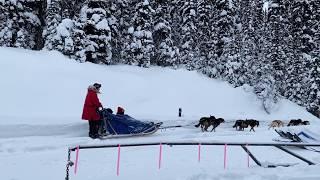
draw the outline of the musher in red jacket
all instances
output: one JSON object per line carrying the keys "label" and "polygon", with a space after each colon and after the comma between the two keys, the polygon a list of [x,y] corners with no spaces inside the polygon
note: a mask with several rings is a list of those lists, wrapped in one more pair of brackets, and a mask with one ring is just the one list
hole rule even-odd
{"label": "musher in red jacket", "polygon": [[82,116],[83,121],[84,120],[88,120],[89,124],[89,137],[93,138],[94,139],[99,137],[99,135],[98,133],[101,122],[101,118],[98,112],[98,109],[103,107],[98,98],[97,94],[101,93],[100,92],[101,84],[97,83],[93,83],[95,84],[89,86],[88,89],[88,90],[84,104]]}

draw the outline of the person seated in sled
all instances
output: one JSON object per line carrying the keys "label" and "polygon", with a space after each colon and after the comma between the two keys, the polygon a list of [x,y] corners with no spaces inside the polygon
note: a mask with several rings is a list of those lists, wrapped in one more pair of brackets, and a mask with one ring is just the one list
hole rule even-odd
{"label": "person seated in sled", "polygon": [[117,112],[116,115],[124,115],[125,110],[121,107],[120,106],[117,108]]}
{"label": "person seated in sled", "polygon": [[104,121],[105,129],[111,134],[138,134],[145,133],[154,132],[158,129],[161,124],[156,124],[153,122],[145,121],[141,121],[134,118],[124,113],[125,112],[124,108],[118,106],[116,114],[113,114],[109,112],[105,109],[101,112],[102,114],[102,118]]}

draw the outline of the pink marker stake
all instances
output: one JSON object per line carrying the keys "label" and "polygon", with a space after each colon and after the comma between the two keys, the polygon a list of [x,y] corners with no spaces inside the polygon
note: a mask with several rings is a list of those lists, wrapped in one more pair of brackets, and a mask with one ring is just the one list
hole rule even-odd
{"label": "pink marker stake", "polygon": [[120,143],[118,146],[118,152],[117,165],[117,176],[119,176],[120,160]]}
{"label": "pink marker stake", "polygon": [[162,143],[160,143],[159,148],[159,158],[158,169],[162,168],[161,167],[162,153]]}
{"label": "pink marker stake", "polygon": [[[247,166],[249,169],[250,164],[250,160],[249,151],[247,153]],[[248,144],[246,144],[247,150],[248,148]]]}
{"label": "pink marker stake", "polygon": [[227,144],[225,144],[224,149],[224,169],[226,169],[226,164],[227,166],[226,162],[227,164],[226,160],[227,162]]}
{"label": "pink marker stake", "polygon": [[76,151],[76,158],[75,163],[74,174],[78,173],[77,172],[78,165],[79,153],[79,146],[77,146]]}
{"label": "pink marker stake", "polygon": [[201,143],[199,143],[198,148],[198,162],[200,162],[201,154]]}

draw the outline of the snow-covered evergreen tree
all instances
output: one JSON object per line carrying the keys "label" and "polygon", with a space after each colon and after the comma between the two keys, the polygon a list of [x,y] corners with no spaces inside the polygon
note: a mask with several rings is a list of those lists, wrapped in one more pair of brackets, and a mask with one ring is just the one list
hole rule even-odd
{"label": "snow-covered evergreen tree", "polygon": [[25,6],[27,6],[28,12],[25,12],[24,15],[26,19],[26,22],[27,26],[25,26],[25,27],[28,32],[28,34],[32,34],[32,40],[28,42],[30,42],[34,43],[34,47],[31,49],[40,50],[44,47],[43,31],[46,24],[45,17],[46,16],[47,2],[46,0],[29,0],[27,1],[25,0]]}
{"label": "snow-covered evergreen tree", "polygon": [[[16,43],[15,41],[14,47],[21,48],[29,48],[30,50],[30,47],[28,47],[28,43],[27,43],[28,41],[27,36],[28,32],[24,29],[20,29],[22,30],[17,31],[16,38]],[[30,44],[33,46],[35,46],[35,44]]]}
{"label": "snow-covered evergreen tree", "polygon": [[130,32],[128,31],[132,25],[131,24],[131,20],[134,9],[132,7],[134,4],[131,3],[131,0],[119,0],[117,4],[117,7],[119,7],[120,11],[118,15],[117,16],[119,29],[118,32],[117,47],[116,51],[120,54],[115,56],[119,56],[119,58],[117,61],[118,63],[129,64],[130,64],[130,59],[129,57],[131,53],[130,50],[126,51],[126,48],[130,47],[130,45],[132,37],[132,33],[128,33]]}
{"label": "snow-covered evergreen tree", "polygon": [[0,46],[15,47],[31,49],[38,49],[42,48],[42,37],[41,39],[43,21],[41,21],[42,17],[43,8],[45,8],[44,1],[31,0],[27,1],[22,0],[18,0],[14,1],[1,1],[0,4],[1,19],[6,19],[0,26]]}
{"label": "snow-covered evergreen tree", "polygon": [[160,66],[174,66],[176,63],[177,59],[176,48],[174,45],[172,37],[172,29],[170,25],[172,24],[171,18],[170,15],[170,1],[165,0],[165,1],[155,3],[155,14],[154,21],[153,38],[155,46],[155,56],[153,60],[152,64],[156,64]]}
{"label": "snow-covered evergreen tree", "polygon": [[270,73],[270,69],[269,71],[270,66],[266,65],[260,69],[262,70],[260,71],[258,71],[256,75],[257,81],[254,87],[254,91],[257,95],[257,96],[262,102],[263,109],[269,114],[270,114],[278,100],[275,84],[275,81],[273,77]]}
{"label": "snow-covered evergreen tree", "polygon": [[0,29],[4,29],[4,25],[5,25],[7,19],[5,13],[5,2],[4,1],[0,1]]}
{"label": "snow-covered evergreen tree", "polygon": [[288,76],[285,83],[286,84],[286,88],[284,92],[285,97],[301,105],[305,105],[305,102],[308,95],[305,93],[309,90],[308,79],[308,65],[311,58],[310,54],[312,50],[315,46],[314,41],[310,38],[312,38],[312,31],[310,31],[310,20],[312,12],[309,2],[303,1],[294,1],[291,5],[291,27],[292,45],[293,57],[286,66],[286,70],[288,71]]}
{"label": "snow-covered evergreen tree", "polygon": [[[60,4],[60,15],[62,19],[72,19],[79,14],[80,11],[82,7],[87,0],[58,0]],[[49,0],[51,1],[53,0]]]}
{"label": "snow-covered evergreen tree", "polygon": [[211,1],[203,0],[198,0],[197,3],[197,9],[198,15],[196,20],[197,32],[197,39],[199,50],[199,60],[196,66],[196,70],[197,69],[204,72],[213,67],[207,66],[207,65],[210,59],[213,57],[214,51],[212,51],[214,48],[214,43],[211,37],[214,32],[214,31],[211,30],[212,25],[212,21],[211,20],[213,16],[213,6]]}
{"label": "snow-covered evergreen tree", "polygon": [[258,35],[261,29],[262,19],[262,8],[261,4],[258,4],[256,0],[240,1],[239,0],[239,4],[238,15],[241,21],[241,24],[237,23],[237,26],[241,33],[240,34],[237,40],[239,45],[238,46],[240,50],[239,55],[239,61],[241,62],[241,66],[238,70],[240,75],[238,81],[240,85],[245,84],[254,85],[254,77],[256,69],[255,63],[258,62],[259,42],[258,39],[260,39],[259,35]]}
{"label": "snow-covered evergreen tree", "polygon": [[46,18],[47,26],[46,24],[46,29],[44,33],[45,43],[45,48],[47,48],[49,50],[62,50],[58,48],[59,44],[61,46],[62,41],[58,40],[60,39],[56,37],[57,35],[57,28],[59,24],[60,24],[62,20],[61,13],[61,1],[59,0],[51,0],[51,2],[48,6],[48,8]]}
{"label": "snow-covered evergreen tree", "polygon": [[265,109],[269,112],[273,108],[269,105],[277,102],[279,94],[305,107],[314,114],[319,111],[318,84],[319,75],[320,23],[320,1],[304,0],[295,1],[287,0],[219,0],[215,1],[199,0],[117,0],[113,1],[95,0],[50,0],[46,10],[47,0],[0,0],[0,46],[15,47],[33,49],[40,49],[44,46],[50,50],[57,50],[81,62],[90,61],[95,63],[112,64],[122,63],[148,67],[152,64],[177,67],[181,65],[190,70],[198,70],[210,77],[223,79],[235,86],[246,84],[253,86]]}
{"label": "snow-covered evergreen tree", "polygon": [[17,34],[19,27],[19,21],[24,22],[21,18],[20,13],[23,9],[21,2],[17,1],[1,1],[0,4],[2,19],[6,19],[3,24],[0,25],[1,29],[0,30],[0,45],[2,46],[11,47],[15,47],[15,43],[17,38]]}
{"label": "snow-covered evergreen tree", "polygon": [[74,51],[74,44],[72,35],[74,26],[74,22],[70,19],[63,19],[58,25],[55,29],[55,33],[48,36],[47,37],[47,46],[50,50],[51,47],[53,50],[57,50],[68,56],[72,55]]}
{"label": "snow-covered evergreen tree", "polygon": [[111,47],[112,57],[112,62],[111,64],[119,63],[121,61],[122,41],[121,42],[122,37],[121,24],[120,20],[122,16],[122,12],[124,5],[126,2],[126,0],[119,0],[115,1],[108,1],[107,7],[105,8],[107,15],[108,24],[110,28],[111,33],[111,37],[112,37],[110,42],[112,49]]}
{"label": "snow-covered evergreen tree", "polygon": [[127,63],[144,67],[149,67],[152,59],[154,55],[154,43],[152,35],[153,26],[153,14],[156,12],[152,8],[148,0],[144,0],[136,3],[132,3],[131,5],[134,9],[130,23],[131,27],[128,28],[128,36],[131,40],[125,45],[127,45],[124,50],[127,59]]}
{"label": "snow-covered evergreen tree", "polygon": [[288,27],[286,27],[284,21],[287,20],[285,16],[285,7],[281,0],[274,0],[276,1],[272,1],[271,7],[270,7],[268,15],[269,15],[269,21],[268,21],[270,29],[269,29],[271,37],[270,39],[271,43],[271,46],[269,50],[269,54],[268,57],[270,57],[271,62],[270,62],[273,67],[275,80],[281,84],[281,80],[285,72],[284,67],[285,69],[285,64],[284,64],[286,56],[285,52],[286,46],[285,38],[286,39],[288,35],[287,31]]}
{"label": "snow-covered evergreen tree", "polygon": [[199,50],[197,34],[196,35],[197,29],[196,23],[197,15],[197,4],[195,0],[186,1],[182,0],[178,0],[174,2],[177,9],[179,21],[178,32],[180,32],[179,36],[180,36],[179,48],[180,56],[180,62],[179,64],[185,65],[187,69],[191,70],[195,68],[196,65],[199,60]]}
{"label": "snow-covered evergreen tree", "polygon": [[0,28],[0,46],[11,47],[13,46],[13,42],[12,44],[13,38],[13,29],[14,24],[13,17],[16,17],[17,15],[17,9],[15,5],[10,1],[0,1],[0,21],[1,19]]}
{"label": "snow-covered evergreen tree", "polygon": [[[82,61],[85,55],[86,61],[97,63],[111,64],[112,53],[112,49],[110,41],[111,41],[111,30],[107,18],[107,14],[103,7],[106,7],[105,1],[98,1],[90,0],[88,5],[83,7],[81,11],[81,16],[76,23],[77,27],[76,26],[77,32],[76,31],[77,43],[77,50],[76,55],[77,53]],[[83,49],[79,48],[81,47],[85,48],[85,52],[83,55]],[[85,39],[84,41],[81,41],[81,37]],[[78,44],[82,42],[85,44]]]}
{"label": "snow-covered evergreen tree", "polygon": [[275,69],[272,65],[271,53],[270,49],[271,49],[273,44],[271,40],[272,36],[270,29],[272,29],[271,26],[269,16],[271,6],[268,3],[268,6],[264,6],[262,13],[262,20],[260,35],[261,37],[258,42],[260,47],[258,54],[258,61],[254,64],[255,68],[255,74],[254,90],[258,97],[262,102],[263,107],[266,112],[270,113],[274,107],[274,106],[278,101],[279,97],[274,76]]}
{"label": "snow-covered evergreen tree", "polygon": [[74,42],[74,51],[73,58],[81,62],[85,62],[87,58],[86,55],[87,51],[86,53],[85,43],[86,45],[86,35],[83,29],[84,29],[84,23],[80,21],[75,21],[75,26],[72,35]]}
{"label": "snow-covered evergreen tree", "polygon": [[[203,55],[207,56],[207,58],[203,63],[203,67],[201,71],[208,76],[213,78],[220,77],[219,75],[218,68],[219,59],[221,54],[220,50],[219,32],[216,30],[218,26],[218,20],[220,16],[218,9],[217,2],[215,1],[206,1],[204,2],[200,2],[199,7],[199,13],[203,14],[205,15],[200,16],[198,21],[199,25],[203,23],[207,20],[203,19],[208,16],[203,13],[206,13],[206,11],[210,10],[210,12],[207,12],[210,17],[208,24],[208,30],[203,30],[200,28],[199,32],[201,32],[199,40],[200,44],[200,58],[203,59]],[[201,36],[202,34],[206,35],[205,31],[209,31],[208,34],[208,38],[206,39],[202,39]]]}
{"label": "snow-covered evergreen tree", "polygon": [[310,16],[308,22],[306,22],[307,26],[305,27],[309,30],[308,34],[311,36],[308,39],[309,43],[312,44],[312,50],[308,53],[305,71],[307,71],[308,77],[306,84],[308,85],[303,90],[305,99],[304,106],[306,106],[308,111],[317,116],[320,117],[320,13],[320,1],[311,1],[308,3],[310,11]]}
{"label": "snow-covered evergreen tree", "polygon": [[[232,3],[233,2],[222,0],[217,0],[219,1],[215,1],[216,5],[217,14],[215,18],[214,28],[217,33],[216,52],[218,60],[215,69],[216,67],[217,73],[217,77],[224,79],[224,78],[229,79],[228,75],[232,77],[232,69],[233,63],[231,63],[235,60],[234,53],[233,45],[234,41],[234,23],[234,16],[233,5],[228,3]],[[228,71],[231,70],[230,72]]]}
{"label": "snow-covered evergreen tree", "polygon": [[309,77],[309,81],[308,83],[310,84],[308,94],[308,96],[306,100],[307,101],[306,106],[307,104],[307,110],[313,114],[317,116],[320,116],[320,51],[318,51],[318,53],[311,61],[311,68]]}
{"label": "snow-covered evergreen tree", "polygon": [[225,18],[227,18],[229,23],[227,28],[229,32],[229,34],[228,32],[229,37],[225,36],[224,37],[228,41],[225,41],[224,52],[221,57],[221,61],[226,63],[225,64],[225,70],[222,75],[222,79],[223,78],[235,86],[240,86],[244,83],[242,79],[243,69],[242,69],[244,64],[243,60],[241,57],[241,48],[242,48],[241,44],[242,36],[243,36],[242,29],[242,20],[241,22],[242,15],[239,9],[240,9],[240,2],[238,1],[231,1],[233,2],[228,2],[228,5],[226,9],[227,14]]}

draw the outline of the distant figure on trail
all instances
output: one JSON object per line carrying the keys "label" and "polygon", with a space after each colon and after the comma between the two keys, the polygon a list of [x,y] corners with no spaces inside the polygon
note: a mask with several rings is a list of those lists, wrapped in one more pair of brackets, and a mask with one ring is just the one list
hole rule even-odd
{"label": "distant figure on trail", "polygon": [[98,109],[103,107],[98,98],[97,94],[101,93],[100,92],[101,84],[97,83],[93,83],[95,84],[89,86],[88,89],[88,90],[84,104],[82,116],[83,121],[84,120],[88,120],[89,126],[89,137],[93,138],[94,139],[99,137],[99,133],[98,133],[101,122],[101,118],[98,112]]}
{"label": "distant figure on trail", "polygon": [[120,115],[124,115],[125,110],[123,110],[125,109],[119,106],[117,109],[117,113],[115,114]]}

